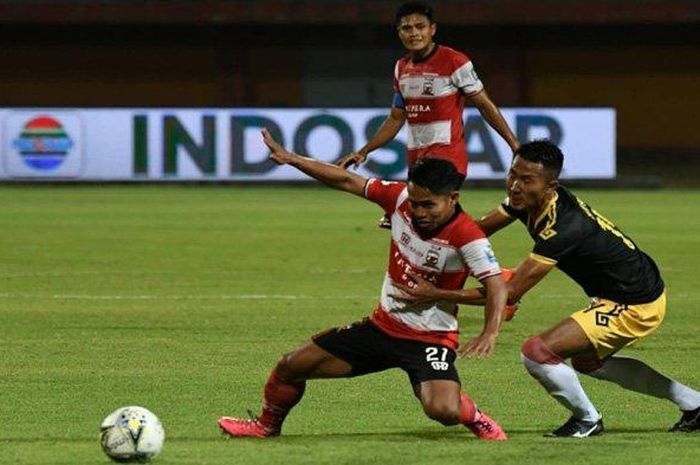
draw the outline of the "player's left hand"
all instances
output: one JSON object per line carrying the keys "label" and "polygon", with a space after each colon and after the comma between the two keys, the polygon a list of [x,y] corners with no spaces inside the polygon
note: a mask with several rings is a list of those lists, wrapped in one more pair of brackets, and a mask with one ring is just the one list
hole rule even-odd
{"label": "player's left hand", "polygon": [[489,357],[494,351],[497,334],[487,333],[483,333],[472,339],[467,343],[459,347],[458,352],[461,357],[474,358]]}
{"label": "player's left hand", "polygon": [[270,155],[270,159],[277,164],[280,165],[286,164],[290,162],[294,156],[294,155],[285,150],[283,146],[278,143],[272,136],[267,128],[263,128],[261,131],[263,139],[263,141],[271,151]]}
{"label": "player's left hand", "polygon": [[438,288],[431,283],[415,273],[409,272],[405,272],[411,281],[411,285],[406,285],[399,283],[394,283],[394,286],[401,290],[401,294],[390,294],[391,297],[413,303],[423,303],[437,300],[437,292]]}

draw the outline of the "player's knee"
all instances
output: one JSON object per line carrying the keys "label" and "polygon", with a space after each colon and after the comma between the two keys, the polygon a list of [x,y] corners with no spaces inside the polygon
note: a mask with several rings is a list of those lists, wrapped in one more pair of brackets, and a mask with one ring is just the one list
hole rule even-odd
{"label": "player's knee", "polygon": [[589,375],[598,370],[603,366],[603,362],[596,356],[576,356],[571,359],[572,367],[577,371],[581,373]]}
{"label": "player's knee", "polygon": [[437,400],[433,400],[423,403],[423,408],[426,415],[433,420],[447,426],[454,425],[459,423],[459,405],[441,399]]}
{"label": "player's knee", "polygon": [[279,377],[284,379],[289,377],[290,372],[291,374],[293,364],[292,359],[292,353],[287,353],[282,355],[276,364],[275,371]]}
{"label": "player's knee", "polygon": [[305,373],[309,370],[305,370],[302,363],[300,363],[299,357],[296,351],[283,354],[275,367],[276,374],[281,380],[288,381],[294,381],[305,377]]}
{"label": "player's knee", "polygon": [[540,364],[556,364],[562,362],[562,358],[551,350],[544,342],[540,336],[532,336],[525,341],[521,348],[521,353],[523,357],[533,362]]}

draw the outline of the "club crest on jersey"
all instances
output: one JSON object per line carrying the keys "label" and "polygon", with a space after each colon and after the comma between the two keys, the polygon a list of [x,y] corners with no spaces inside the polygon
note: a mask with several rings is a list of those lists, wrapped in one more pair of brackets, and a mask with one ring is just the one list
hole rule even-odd
{"label": "club crest on jersey", "polygon": [[439,269],[438,266],[440,259],[440,248],[435,247],[431,247],[427,252],[425,258],[425,262],[424,260],[423,266],[435,269]]}
{"label": "club crest on jersey", "polygon": [[404,245],[409,245],[411,241],[411,237],[406,233],[404,232],[401,233],[400,242]]}
{"label": "club crest on jersey", "polygon": [[422,95],[433,96],[434,94],[434,78],[432,77],[425,77],[424,79],[423,86]]}

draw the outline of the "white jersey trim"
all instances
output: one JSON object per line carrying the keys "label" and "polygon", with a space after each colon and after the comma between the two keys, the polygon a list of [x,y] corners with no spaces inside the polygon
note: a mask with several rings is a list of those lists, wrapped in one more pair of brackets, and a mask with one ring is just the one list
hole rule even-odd
{"label": "white jersey trim", "polygon": [[406,98],[413,98],[428,99],[443,98],[455,94],[460,91],[453,83],[452,78],[447,76],[429,76],[422,75],[418,76],[402,77],[399,81],[399,86],[401,90],[401,94]]}
{"label": "white jersey trim", "polygon": [[451,78],[453,83],[467,95],[475,94],[481,91],[484,87],[477,74],[472,63],[473,62],[467,62],[452,73]]}
{"label": "white jersey trim", "polygon": [[490,242],[485,238],[473,240],[460,248],[461,252],[473,276],[479,280],[502,273],[501,272],[500,266],[492,249]]}
{"label": "white jersey trim", "polygon": [[449,120],[445,120],[422,124],[413,124],[407,125],[407,149],[415,149],[425,147],[435,144],[450,144],[451,140],[451,128],[452,122]]}

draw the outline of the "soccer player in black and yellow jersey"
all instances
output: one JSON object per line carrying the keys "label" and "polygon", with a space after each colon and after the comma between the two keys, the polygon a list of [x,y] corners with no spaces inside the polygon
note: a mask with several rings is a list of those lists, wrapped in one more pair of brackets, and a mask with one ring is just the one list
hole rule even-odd
{"label": "soccer player in black and yellow jersey", "polygon": [[[558,437],[587,437],[603,432],[602,417],[583,390],[575,371],[563,362],[570,357],[574,370],[596,378],[613,382],[626,389],[672,401],[682,410],[682,417],[669,431],[692,431],[700,429],[700,393],[661,374],[641,361],[615,355],[622,349],[654,331],[663,320],[666,307],[665,286],[655,262],[615,225],[559,184],[558,179],[563,163],[563,155],[557,146],[542,139],[525,144],[516,151],[506,180],[508,197],[502,204],[479,221],[487,236],[518,220],[525,224],[535,244],[532,252],[518,267],[508,284],[510,304],[516,302],[556,266],[581,286],[591,300],[590,305],[543,332],[526,340],[521,349],[522,360],[529,373],[542,384],[549,394],[571,411],[571,419],[547,436]],[[401,288],[408,300],[444,297],[430,283],[415,277],[415,286]],[[459,290],[461,303],[474,304],[482,302],[480,289]]]}

